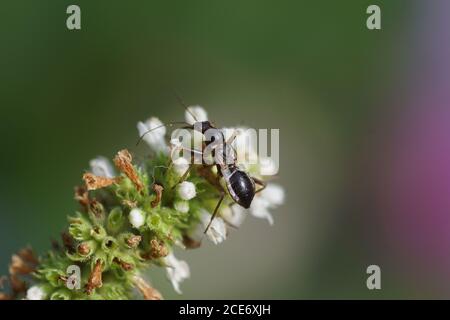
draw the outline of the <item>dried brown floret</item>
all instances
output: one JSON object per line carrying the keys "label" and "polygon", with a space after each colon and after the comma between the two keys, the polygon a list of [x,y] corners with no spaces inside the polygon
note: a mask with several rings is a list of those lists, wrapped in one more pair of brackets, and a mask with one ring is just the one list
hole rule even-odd
{"label": "dried brown floret", "polygon": [[74,252],[75,244],[74,245],[74,240],[71,235],[67,232],[62,232],[61,235],[62,241],[64,246],[69,252],[70,253]]}
{"label": "dried brown floret", "polygon": [[89,254],[91,250],[88,244],[86,243],[82,243],[78,245],[77,250],[79,254],[84,256]]}
{"label": "dried brown floret", "polygon": [[197,248],[201,246],[201,241],[198,241],[191,238],[185,235],[183,237],[183,242],[184,246],[188,249],[193,249]]}
{"label": "dried brown floret", "polygon": [[102,285],[102,264],[101,260],[97,260],[93,270],[90,275],[88,282],[85,287],[85,290],[88,295],[92,293],[92,291],[96,288],[100,288]]}
{"label": "dried brown floret", "polygon": [[27,264],[25,260],[17,254],[14,254],[12,257],[11,263],[9,267],[9,271],[10,275],[16,275],[18,274],[25,275],[29,274],[34,271],[34,268]]}
{"label": "dried brown floret", "polygon": [[14,297],[15,296],[20,293],[26,291],[26,285],[24,281],[20,279],[17,275],[11,275],[10,278],[10,282],[11,288],[14,293]]}
{"label": "dried brown floret", "polygon": [[110,178],[98,176],[96,176],[91,173],[86,173],[83,175],[83,179],[87,188],[87,190],[94,190],[106,187],[118,182],[118,178]]}
{"label": "dried brown floret", "polygon": [[26,262],[32,265],[37,265],[39,261],[31,248],[32,247],[26,247],[19,250],[20,251],[16,254]]}
{"label": "dried brown floret", "polygon": [[165,244],[162,242],[155,239],[153,239],[150,241],[151,249],[151,257],[155,259],[156,259],[167,256],[169,253],[169,252]]}
{"label": "dried brown floret", "polygon": [[90,202],[89,207],[90,212],[92,212],[95,216],[96,218],[100,218],[104,217],[104,208],[102,204],[98,201],[95,199]]}
{"label": "dried brown floret", "polygon": [[144,300],[162,300],[163,298],[160,292],[154,288],[142,278],[138,276],[135,276],[134,279],[135,284],[143,296]]}
{"label": "dried brown floret", "polygon": [[88,209],[90,201],[88,193],[86,188],[81,186],[76,186],[75,189],[74,199],[78,201],[82,207],[86,210]]}
{"label": "dried brown floret", "polygon": [[4,293],[0,292],[0,301],[3,300],[12,300],[12,297],[11,296]]}
{"label": "dried brown floret", "polygon": [[152,188],[155,193],[156,193],[156,197],[151,203],[151,207],[154,208],[161,202],[162,195],[164,188],[160,185],[155,183]]}
{"label": "dried brown floret", "polygon": [[141,182],[135,169],[133,165],[132,164],[132,157],[128,150],[124,149],[124,150],[119,151],[114,159],[114,162],[117,168],[127,176],[133,183],[138,191],[142,191],[144,187],[143,183]]}
{"label": "dried brown floret", "polygon": [[122,202],[124,205],[130,208],[136,208],[137,206],[137,202],[135,201],[130,200],[126,199],[125,198]]}
{"label": "dried brown floret", "polygon": [[130,263],[128,263],[116,257],[113,261],[122,267],[123,270],[128,271],[132,270],[134,268],[132,264]]}
{"label": "dried brown floret", "polygon": [[130,236],[126,241],[127,245],[132,248],[136,248],[138,246],[142,239],[142,237],[138,235],[132,235],[134,236]]}

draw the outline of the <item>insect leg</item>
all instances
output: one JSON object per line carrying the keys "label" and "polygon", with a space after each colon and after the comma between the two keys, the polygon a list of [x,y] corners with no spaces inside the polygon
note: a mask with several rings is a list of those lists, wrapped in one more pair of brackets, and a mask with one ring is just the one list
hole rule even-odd
{"label": "insect leg", "polygon": [[258,178],[252,177],[253,181],[257,184],[261,186],[261,188],[255,191],[255,194],[259,192],[260,192],[266,188],[267,184],[266,182],[261,180]]}
{"label": "insect leg", "polygon": [[204,232],[205,235],[207,232],[212,222],[215,217],[222,202],[225,196],[225,192],[222,191],[221,194],[220,199],[216,206],[214,211],[208,224]]}
{"label": "insect leg", "polygon": [[179,184],[186,180],[187,177],[189,173],[193,167],[193,164],[190,164],[188,168],[185,173],[184,173],[180,179],[172,188],[173,189]]}
{"label": "insect leg", "polygon": [[235,129],[233,132],[233,133],[226,142],[227,145],[231,145],[234,141],[238,134]]}
{"label": "insect leg", "polygon": [[172,188],[173,189],[179,184],[186,180],[187,177],[194,164],[193,157],[194,154],[202,155],[203,157],[203,153],[202,152],[198,150],[192,149],[186,148],[188,147],[181,146],[179,149],[186,151],[191,153],[191,162],[188,169],[186,171],[182,176],[180,179]]}

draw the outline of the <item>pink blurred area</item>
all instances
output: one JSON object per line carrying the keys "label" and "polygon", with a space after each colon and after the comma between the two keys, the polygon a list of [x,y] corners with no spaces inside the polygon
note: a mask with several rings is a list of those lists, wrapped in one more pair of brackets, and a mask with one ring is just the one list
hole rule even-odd
{"label": "pink blurred area", "polygon": [[450,293],[450,21],[448,16],[450,12],[450,1],[422,1],[418,8],[418,23],[407,31],[410,35],[409,45],[401,49],[401,57],[407,61],[407,69],[402,71],[402,84],[393,95],[393,102],[387,104],[377,128],[384,132],[379,137],[379,147],[373,156],[376,175],[377,213],[380,219],[382,240],[384,251],[394,258],[399,271],[407,274],[412,286],[423,285],[433,286]]}

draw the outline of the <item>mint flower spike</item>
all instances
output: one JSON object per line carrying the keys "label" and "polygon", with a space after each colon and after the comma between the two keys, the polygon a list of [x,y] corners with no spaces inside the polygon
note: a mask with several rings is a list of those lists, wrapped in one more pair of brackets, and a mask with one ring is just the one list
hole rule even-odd
{"label": "mint flower spike", "polygon": [[[133,155],[127,150],[120,150],[112,160],[99,156],[89,161],[90,170],[82,175],[83,184],[75,188],[75,199],[80,205],[79,209],[68,218],[68,224],[59,242],[54,240],[51,251],[37,259],[30,247],[26,248],[13,255],[9,270],[9,282],[10,292],[0,293],[0,299],[26,299],[31,300],[54,299],[134,299],[159,300],[163,298],[161,294],[148,280],[154,267],[165,268],[166,275],[176,293],[181,294],[181,284],[190,277],[191,271],[187,262],[174,257],[174,248],[191,249],[201,247],[203,238],[217,245],[226,240],[232,227],[238,228],[249,215],[268,220],[271,225],[275,222],[270,211],[284,203],[285,193],[280,185],[269,183],[264,190],[256,194],[249,209],[245,209],[234,202],[229,195],[225,196],[215,218],[204,235],[205,230],[210,221],[220,195],[216,185],[211,182],[218,173],[215,166],[209,168],[198,165],[192,166],[189,173],[185,174],[190,167],[188,160],[181,158],[174,160],[170,157],[181,147],[180,141],[171,141],[167,144],[166,127],[160,127],[146,134],[144,139],[151,150],[151,156],[139,163],[134,162]],[[273,165],[268,159],[261,159],[257,164],[249,166],[247,172],[253,177],[262,178]],[[207,112],[201,106],[191,106],[184,116],[188,123],[208,120]],[[140,136],[148,130],[163,125],[158,118],[153,117],[136,125]],[[241,140],[235,139],[234,148],[239,149]],[[245,129],[240,127],[239,132],[246,136]],[[250,150],[251,156],[257,156],[254,150]]]}

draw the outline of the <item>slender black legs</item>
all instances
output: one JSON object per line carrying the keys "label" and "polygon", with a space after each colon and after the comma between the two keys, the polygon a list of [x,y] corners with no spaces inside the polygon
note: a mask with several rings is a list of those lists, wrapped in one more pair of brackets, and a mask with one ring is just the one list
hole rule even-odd
{"label": "slender black legs", "polygon": [[220,206],[225,196],[225,192],[222,191],[221,194],[220,199],[216,206],[214,211],[208,224],[204,232],[205,235],[208,230],[217,213]]}
{"label": "slender black legs", "polygon": [[267,184],[267,183],[257,178],[253,177],[252,176],[253,181],[257,184],[261,186],[262,187],[255,191],[255,193],[256,193],[260,192],[266,188]]}

